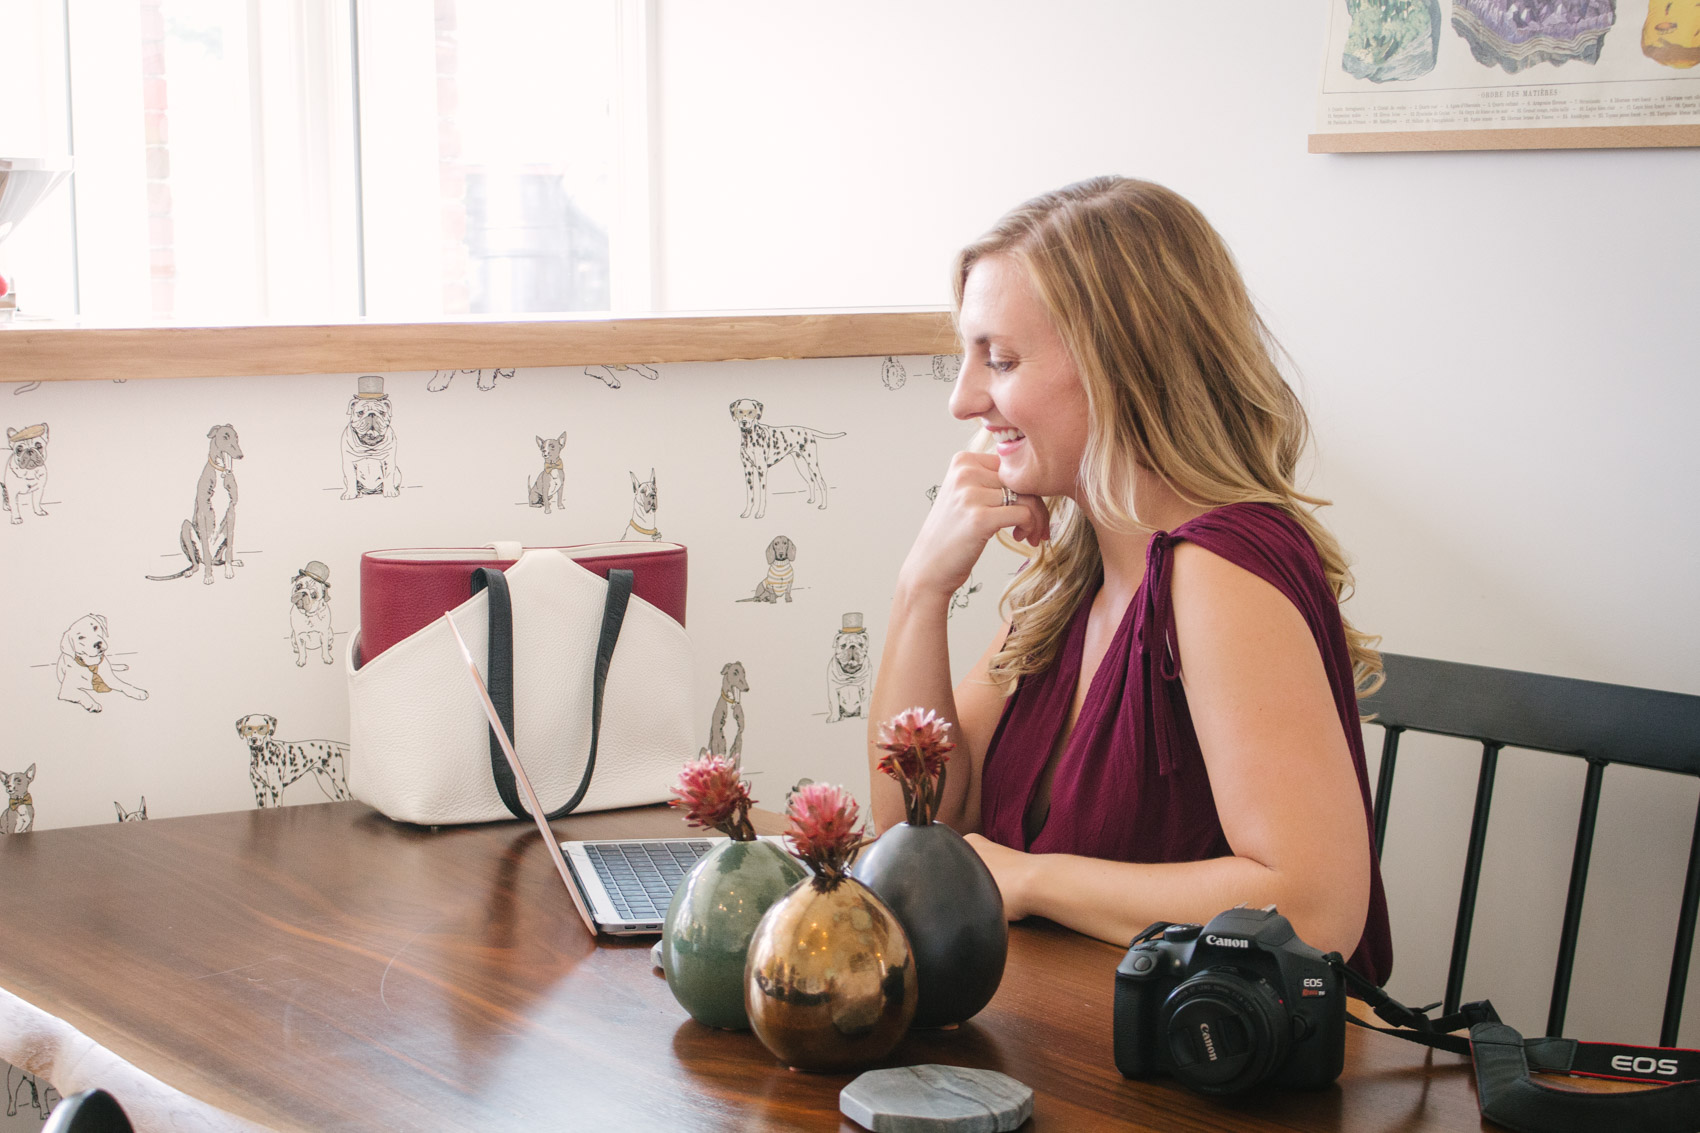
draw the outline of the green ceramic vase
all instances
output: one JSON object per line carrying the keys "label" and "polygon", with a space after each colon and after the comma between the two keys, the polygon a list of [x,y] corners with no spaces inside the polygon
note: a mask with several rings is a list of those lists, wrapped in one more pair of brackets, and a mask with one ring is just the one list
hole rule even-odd
{"label": "green ceramic vase", "polygon": [[809,874],[803,865],[774,843],[761,840],[745,842],[726,840],[700,859],[676,890],[665,919],[662,937],[662,964],[670,991],[696,1021],[715,1028],[748,1030],[750,1025],[745,1003],[744,975],[747,950],[756,928],[766,911]]}

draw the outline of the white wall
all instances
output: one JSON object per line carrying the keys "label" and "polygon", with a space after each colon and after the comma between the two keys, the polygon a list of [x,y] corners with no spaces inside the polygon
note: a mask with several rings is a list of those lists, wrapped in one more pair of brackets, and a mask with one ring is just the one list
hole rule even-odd
{"label": "white wall", "polygon": [[[869,0],[852,8],[745,0],[712,4],[659,3],[659,255],[664,303],[677,309],[945,303],[951,253],[1034,192],[1105,171],[1152,178],[1190,195],[1226,235],[1277,333],[1296,358],[1320,443],[1312,488],[1336,502],[1328,517],[1359,562],[1351,616],[1397,651],[1700,694],[1700,590],[1693,586],[1700,522],[1689,495],[1700,482],[1700,389],[1686,333],[1696,298],[1700,232],[1690,221],[1700,164],[1696,150],[1320,156],[1304,152],[1323,64],[1324,6],[1233,0],[1208,5],[1140,0],[1063,0],[1040,4]],[[1569,1033],[1650,1041],[1655,1035],[1697,790],[1694,781],[1616,771],[1608,777]],[[1583,769],[1579,762],[1506,757],[1467,994],[1490,994],[1518,1025],[1541,1028]],[[1416,1003],[1439,997],[1475,770],[1474,754],[1439,744],[1409,744],[1390,835],[1388,873],[1400,959],[1392,990]],[[1700,1039],[1699,989],[1690,991],[1685,1039]],[[1612,35],[1636,35],[1639,24],[1626,4]]]}

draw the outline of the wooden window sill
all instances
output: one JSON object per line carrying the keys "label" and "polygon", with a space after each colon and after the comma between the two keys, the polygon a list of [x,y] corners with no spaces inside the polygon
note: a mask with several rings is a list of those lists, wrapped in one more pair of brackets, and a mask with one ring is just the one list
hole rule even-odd
{"label": "wooden window sill", "polygon": [[551,317],[456,322],[194,327],[186,326],[102,327],[20,321],[0,325],[0,382],[410,371],[787,358],[941,354],[959,351],[949,312],[936,309],[666,314],[635,317]]}

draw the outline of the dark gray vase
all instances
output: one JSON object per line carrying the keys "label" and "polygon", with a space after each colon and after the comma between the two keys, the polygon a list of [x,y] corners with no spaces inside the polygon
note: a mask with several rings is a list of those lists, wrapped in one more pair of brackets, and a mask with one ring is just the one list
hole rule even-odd
{"label": "dark gray vase", "polygon": [[990,872],[969,844],[951,828],[937,822],[924,826],[896,825],[860,854],[851,872],[892,910],[907,933],[916,964],[919,999],[912,1026],[926,1028],[959,1024],[979,1012],[990,1000],[1001,982],[1007,954],[1008,930],[1001,894]]}

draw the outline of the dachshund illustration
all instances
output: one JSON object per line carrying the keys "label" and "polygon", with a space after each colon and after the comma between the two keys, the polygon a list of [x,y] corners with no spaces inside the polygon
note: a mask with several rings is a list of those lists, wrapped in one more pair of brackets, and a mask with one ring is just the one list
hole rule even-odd
{"label": "dachshund illustration", "polygon": [[782,599],[789,604],[792,600],[792,591],[794,583],[794,566],[796,551],[793,541],[786,536],[778,535],[771,540],[766,550],[767,574],[757,586],[752,597],[738,599],[737,602],[755,602],[776,603]]}

